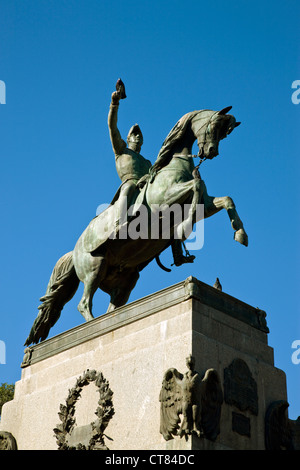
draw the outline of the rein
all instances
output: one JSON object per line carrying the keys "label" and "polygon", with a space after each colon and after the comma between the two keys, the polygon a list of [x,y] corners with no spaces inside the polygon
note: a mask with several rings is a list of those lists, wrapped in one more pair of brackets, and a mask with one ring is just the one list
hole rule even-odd
{"label": "rein", "polygon": [[[199,168],[202,163],[208,158],[206,157],[200,158],[200,157],[199,153],[198,155],[186,154],[188,155],[182,154],[177,154],[173,155],[173,158],[178,158],[182,157],[195,158],[199,157],[200,159],[199,163],[195,167],[192,173],[195,179],[201,179],[200,173],[199,172]],[[159,171],[168,171],[163,169],[162,169]],[[167,170],[170,171],[170,170],[171,169]],[[175,169],[174,170],[175,172]]]}
{"label": "rein", "polygon": [[195,155],[190,154],[184,155],[186,154],[176,154],[172,156],[174,157],[172,158],[186,157],[191,158],[195,158],[199,157],[200,159],[199,164],[194,168],[199,168],[202,163],[208,158],[206,157],[200,158],[200,156],[199,154]]}

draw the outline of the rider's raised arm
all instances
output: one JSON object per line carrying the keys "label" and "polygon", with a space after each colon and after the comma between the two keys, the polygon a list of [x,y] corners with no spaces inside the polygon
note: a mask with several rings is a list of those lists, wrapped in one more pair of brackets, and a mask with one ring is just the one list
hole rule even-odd
{"label": "rider's raised arm", "polygon": [[123,153],[123,152],[126,147],[126,142],[122,139],[119,131],[117,125],[118,112],[119,104],[119,97],[117,92],[113,92],[108,117],[108,124],[111,142],[115,155],[119,155]]}

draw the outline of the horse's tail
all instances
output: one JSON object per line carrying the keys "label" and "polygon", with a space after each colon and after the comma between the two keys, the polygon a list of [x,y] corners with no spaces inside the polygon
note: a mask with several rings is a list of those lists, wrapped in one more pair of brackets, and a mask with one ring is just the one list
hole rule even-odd
{"label": "horse's tail", "polygon": [[32,343],[37,343],[47,338],[50,329],[57,321],[65,304],[73,297],[78,288],[80,282],[76,274],[73,261],[73,252],[69,252],[59,259],[54,268],[49,281],[45,295],[39,300],[43,303],[38,307],[39,313],[35,320],[25,344],[29,346]]}

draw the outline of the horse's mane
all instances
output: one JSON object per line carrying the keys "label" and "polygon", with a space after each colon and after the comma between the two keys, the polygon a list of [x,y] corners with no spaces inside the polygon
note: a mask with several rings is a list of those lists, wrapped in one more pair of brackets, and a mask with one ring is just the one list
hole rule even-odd
{"label": "horse's mane", "polygon": [[159,161],[164,161],[168,159],[169,152],[170,152],[173,146],[183,135],[186,129],[189,122],[199,111],[195,111],[188,113],[181,117],[174,126],[169,133],[163,143],[159,153],[158,154],[156,161],[161,160]]}
{"label": "horse's mane", "polygon": [[156,160],[152,168],[158,169],[160,167],[167,165],[170,161],[172,157],[172,150],[175,144],[181,139],[185,132],[187,127],[190,122],[197,114],[201,114],[202,112],[206,112],[209,110],[198,110],[187,113],[178,120],[165,139],[159,152]]}

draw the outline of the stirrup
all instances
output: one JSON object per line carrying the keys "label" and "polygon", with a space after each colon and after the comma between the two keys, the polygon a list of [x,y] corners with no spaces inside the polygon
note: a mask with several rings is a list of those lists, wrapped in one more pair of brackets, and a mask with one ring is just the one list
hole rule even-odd
{"label": "stirrup", "polygon": [[190,255],[186,256],[182,255],[182,256],[177,258],[172,265],[173,267],[173,265],[177,266],[177,267],[182,265],[183,264],[189,263],[193,263],[195,258],[195,256],[194,255]]}
{"label": "stirrup", "polygon": [[182,242],[185,252],[185,255],[181,254],[179,256],[175,256],[174,258],[174,262],[171,266],[175,265],[176,266],[180,266],[183,264],[189,263],[193,263],[195,257],[194,255],[190,255],[189,251],[187,250],[184,242]]}

